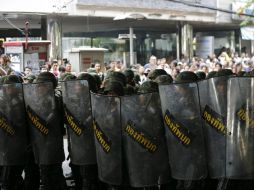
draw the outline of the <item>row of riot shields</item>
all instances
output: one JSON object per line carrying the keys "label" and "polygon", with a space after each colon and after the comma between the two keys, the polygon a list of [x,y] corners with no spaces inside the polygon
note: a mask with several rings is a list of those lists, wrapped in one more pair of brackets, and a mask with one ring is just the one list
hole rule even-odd
{"label": "row of riot shields", "polygon": [[[100,179],[107,183],[117,185],[122,184],[126,179],[131,186],[136,187],[152,186],[161,183],[166,183],[171,177],[181,180],[197,180],[205,178],[208,174],[212,178],[254,179],[254,78],[234,78],[218,77],[194,83],[183,83],[167,85],[161,85],[159,89],[160,93],[152,93],[121,97],[107,96],[89,93],[88,83],[82,80],[72,81],[67,81],[62,84],[63,106],[63,113],[68,132],[69,148],[72,163],[79,165],[97,164]],[[36,160],[38,164],[53,164],[62,159],[62,132],[59,126],[61,116],[57,108],[53,85],[48,83],[23,84],[6,84],[0,86],[0,165],[18,165],[25,162],[25,152],[29,134]],[[29,122],[29,128],[25,123]]]}
{"label": "row of riot shields", "polygon": [[91,94],[91,104],[90,101],[90,95],[87,81],[77,80],[75,81],[67,81],[62,84],[62,90],[65,120],[67,125],[70,155],[73,163],[79,165],[93,164],[97,163],[99,178],[104,182],[115,185],[127,183],[134,187],[140,187],[157,185],[161,183],[164,183],[170,179],[169,165],[161,109],[159,94],[155,93],[123,97],[105,96],[97,94]]}
{"label": "row of riot shields", "polygon": [[168,158],[161,111],[159,93],[151,93],[149,94],[145,94],[121,97],[106,96],[95,94],[91,94],[92,109],[94,120],[93,126],[94,130],[97,160],[99,171],[99,176],[101,180],[111,184],[119,185],[126,182],[134,187],[140,187],[157,185],[160,183],[166,183],[170,178]]}
{"label": "row of riot shields", "polygon": [[[167,150],[160,104],[159,94],[155,93],[124,97],[112,97],[92,94],[92,106],[90,103],[90,95],[87,81],[76,80],[62,83],[63,111],[65,122],[67,126],[70,156],[73,164],[81,165],[98,164],[99,176],[101,180],[110,184],[120,185],[127,180],[130,185],[134,187],[139,187],[156,185],[168,181],[170,176]],[[61,119],[52,83],[35,83],[26,85],[18,84],[2,85],[0,89],[0,111],[1,127],[0,132],[1,138],[0,149],[1,153],[0,158],[0,165],[20,165],[25,164],[26,158],[25,154],[29,139],[33,147],[36,163],[45,165],[57,163],[62,160],[62,133],[59,123]],[[93,110],[93,119],[92,116],[91,107]]]}
{"label": "row of riot shields", "polygon": [[38,164],[45,164],[45,165],[58,163],[64,160],[63,143],[63,131],[59,122],[61,118],[59,111],[56,107],[56,103],[53,85],[52,83],[43,83],[23,85],[19,83],[14,84],[4,84],[0,86],[0,165],[4,166],[15,165],[24,165],[27,160],[28,147],[32,144],[35,159]]}
{"label": "row of riot shields", "polygon": [[183,83],[168,85],[163,85],[159,87],[162,108],[167,141],[168,150],[172,176],[177,179],[188,180],[195,180],[205,178],[208,173],[211,178],[248,179],[254,179],[254,83],[254,78],[243,77],[237,78],[218,77],[194,83]]}

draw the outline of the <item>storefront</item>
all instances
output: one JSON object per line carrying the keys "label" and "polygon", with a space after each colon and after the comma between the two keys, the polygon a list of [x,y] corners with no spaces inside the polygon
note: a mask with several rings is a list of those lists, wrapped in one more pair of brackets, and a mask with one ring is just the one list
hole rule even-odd
{"label": "storefront", "polygon": [[[169,59],[174,58],[180,59],[181,55],[192,57],[195,53],[195,38],[198,36],[214,36],[214,49],[216,54],[223,45],[235,51],[240,51],[242,47],[249,44],[241,41],[239,31],[240,29],[238,21],[233,21],[230,14],[226,14],[213,10],[191,6],[194,3],[206,6],[222,8],[230,10],[232,2],[230,0],[220,1],[185,1],[191,4],[178,3],[164,0],[160,0],[155,4],[153,0],[139,1],[111,0],[107,2],[100,0],[75,0],[67,4],[63,1],[58,0],[62,3],[56,4],[56,1],[46,1],[42,11],[34,2],[36,14],[31,14],[23,13],[28,8],[20,6],[19,14],[15,19],[13,13],[3,14],[4,19],[9,18],[17,27],[22,29],[26,20],[29,20],[29,36],[38,37],[43,40],[50,40],[51,44],[49,48],[49,57],[52,59],[68,58],[68,52],[73,48],[83,46],[102,48],[109,49],[105,54],[104,62],[108,62],[111,60],[121,59],[127,62],[132,58],[134,63],[139,63],[143,64],[147,63],[150,56],[155,55],[159,58],[165,57]],[[10,25],[0,19],[0,31],[2,26],[6,28],[10,29]],[[133,28],[133,36],[129,39],[130,29]],[[28,11],[32,11],[32,3]],[[22,36],[20,32],[17,33]]]}

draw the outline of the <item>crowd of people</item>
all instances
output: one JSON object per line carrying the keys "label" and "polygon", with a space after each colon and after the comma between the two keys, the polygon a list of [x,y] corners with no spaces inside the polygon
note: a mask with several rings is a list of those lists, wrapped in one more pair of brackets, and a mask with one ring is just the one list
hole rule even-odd
{"label": "crowd of people", "polygon": [[[248,75],[248,73],[253,70],[254,66],[254,58],[243,52],[240,55],[236,52],[232,53],[227,49],[223,47],[219,55],[217,56],[214,54],[209,56],[205,59],[197,57],[194,57],[190,60],[186,59],[176,60],[171,60],[164,58],[160,58],[160,59],[153,55],[150,58],[148,63],[131,65],[128,69],[121,61],[111,61],[108,63],[92,63],[89,69],[81,72],[86,72],[93,75],[98,75],[102,83],[108,71],[124,72],[129,69],[134,73],[134,81],[137,87],[149,79],[148,73],[157,69],[164,70],[166,75],[170,76],[174,81],[178,74],[184,71],[189,71],[194,73],[202,79],[206,78],[210,72],[212,74],[223,69],[231,70],[234,75],[241,76]],[[60,82],[66,74],[71,74],[77,77],[79,73],[72,72],[72,64],[76,63],[70,63],[66,60],[55,60],[48,62],[44,65],[40,67],[40,72],[45,72],[47,71],[53,73]],[[0,76],[8,75],[13,74],[17,75],[23,78],[26,83],[27,78],[35,78],[38,73],[34,73],[30,67],[25,67],[24,72],[17,72],[12,69],[10,59],[8,56],[3,54],[0,59]]]}

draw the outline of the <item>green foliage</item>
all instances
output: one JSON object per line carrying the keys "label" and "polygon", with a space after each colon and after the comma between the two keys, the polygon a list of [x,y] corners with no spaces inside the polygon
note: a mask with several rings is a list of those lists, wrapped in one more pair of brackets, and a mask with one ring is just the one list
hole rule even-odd
{"label": "green foliage", "polygon": [[[237,13],[239,16],[244,13],[244,10],[249,7],[253,5],[254,4],[254,0],[248,0],[244,3],[246,3],[245,6],[241,7],[237,12]],[[240,23],[240,26],[253,25],[254,25],[254,22],[253,17],[249,16],[245,16],[244,20]],[[254,10],[253,8],[250,14],[249,12],[249,14],[254,15]]]}

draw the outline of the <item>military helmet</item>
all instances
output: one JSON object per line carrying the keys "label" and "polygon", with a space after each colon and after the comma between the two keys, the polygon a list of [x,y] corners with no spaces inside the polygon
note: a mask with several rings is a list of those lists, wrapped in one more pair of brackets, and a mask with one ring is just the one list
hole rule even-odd
{"label": "military helmet", "polygon": [[245,75],[246,72],[245,71],[241,71],[236,75],[240,77],[241,77]]}
{"label": "military helmet", "polygon": [[234,74],[233,73],[232,70],[228,69],[221,69],[223,70],[219,70],[215,75],[215,77],[225,76],[229,76]]}
{"label": "military helmet", "polygon": [[124,95],[131,95],[135,94],[135,88],[132,86],[128,84],[127,84],[125,88],[124,86]]}
{"label": "military helmet", "polygon": [[217,72],[218,71],[211,71],[211,73],[210,71],[206,77],[207,79],[215,77],[215,76]]}
{"label": "military helmet", "polygon": [[121,83],[122,83],[123,86],[126,86],[126,78],[124,74],[120,72],[112,71],[108,71],[106,75],[105,80],[109,80],[108,79],[119,81]]}
{"label": "military helmet", "polygon": [[140,77],[140,75],[136,74],[135,73],[134,79],[133,77],[134,82],[138,84],[141,80]]}
{"label": "military helmet", "polygon": [[180,83],[185,82],[194,82],[198,81],[198,76],[194,73],[190,71],[184,71],[180,73],[179,72],[178,76],[177,76],[175,81]]}
{"label": "military helmet", "polygon": [[114,71],[112,70],[107,70],[105,74],[105,79],[106,79],[110,78],[112,74]]}
{"label": "military helmet", "polygon": [[97,92],[98,88],[97,90],[96,80],[95,79],[91,74],[87,73],[80,73],[77,78],[79,80],[87,80],[89,85],[89,89],[93,92]]}
{"label": "military helmet", "polygon": [[243,76],[251,77],[254,76],[254,70],[251,71],[246,73],[245,72]]}
{"label": "military helmet", "polygon": [[8,76],[4,76],[2,79],[2,83],[5,84],[21,83],[23,82],[21,77],[20,77],[16,75],[6,75]]}
{"label": "military helmet", "polygon": [[106,94],[113,93],[115,95],[119,96],[123,96],[124,94],[124,88],[121,82],[115,80],[109,79],[111,80],[106,80],[105,82],[104,93]]}
{"label": "military helmet", "polygon": [[99,89],[102,83],[100,76],[95,73],[89,73],[90,75],[94,77],[96,83],[97,89]]}
{"label": "military helmet", "polygon": [[147,93],[156,92],[160,91],[158,89],[158,84],[156,82],[152,81],[146,81],[139,87],[138,92],[141,93]]}
{"label": "military helmet", "polygon": [[198,75],[199,80],[202,80],[206,78],[206,76],[205,72],[201,71],[197,71],[199,72],[196,72],[197,77]]}
{"label": "military helmet", "polygon": [[33,82],[36,78],[36,76],[32,74],[29,75],[24,77],[25,80],[28,80],[28,83],[33,83]]}
{"label": "military helmet", "polygon": [[62,81],[76,80],[74,79],[78,78],[74,75],[70,73],[64,73],[62,77]]}
{"label": "military helmet", "polygon": [[129,79],[133,79],[134,77],[134,72],[130,69],[126,69],[126,71],[125,69],[123,73],[127,79],[128,76]]}
{"label": "military helmet", "polygon": [[160,85],[172,84],[171,83],[173,82],[173,78],[169,75],[161,75],[157,77],[155,77],[157,78],[153,81]]}
{"label": "military helmet", "polygon": [[156,70],[151,70],[153,71],[149,72],[148,77],[150,80],[155,80],[158,76],[163,75],[167,75],[167,72],[165,70],[161,69],[154,69]]}
{"label": "military helmet", "polygon": [[55,75],[50,72],[43,72],[39,74],[35,82],[51,82],[53,83],[53,87],[56,88],[57,86],[57,80],[55,76]]}

